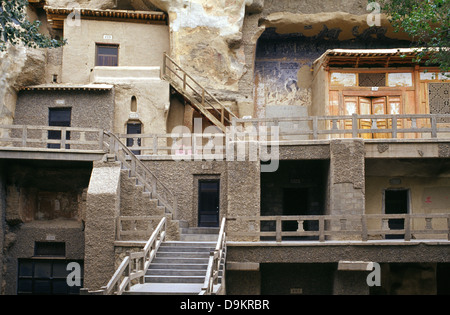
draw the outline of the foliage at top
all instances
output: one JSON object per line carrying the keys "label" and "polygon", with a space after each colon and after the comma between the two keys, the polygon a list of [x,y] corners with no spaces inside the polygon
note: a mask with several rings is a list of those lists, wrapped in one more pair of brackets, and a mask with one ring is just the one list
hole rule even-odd
{"label": "foliage at top", "polygon": [[7,44],[18,45],[22,43],[24,46],[32,48],[57,48],[67,43],[63,40],[52,39],[40,33],[39,28],[41,24],[41,21],[30,22],[27,18],[26,9],[28,5],[28,0],[0,0],[0,52],[6,50]]}
{"label": "foliage at top", "polygon": [[450,0],[369,0],[369,2],[376,2],[380,4],[382,13],[385,13],[393,26],[397,32],[402,31],[407,33],[412,39],[415,46],[423,48],[419,53],[416,61],[419,62],[423,60],[427,65],[439,65],[442,71],[446,72],[450,71]]}

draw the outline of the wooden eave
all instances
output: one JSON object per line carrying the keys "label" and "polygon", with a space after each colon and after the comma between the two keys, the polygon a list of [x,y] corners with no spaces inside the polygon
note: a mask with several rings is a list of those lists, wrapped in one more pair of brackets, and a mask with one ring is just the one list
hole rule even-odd
{"label": "wooden eave", "polygon": [[336,49],[334,50],[329,50],[314,62],[314,66],[322,66],[326,68],[333,67],[351,67],[355,68],[376,67],[382,67],[386,68],[392,66],[399,67],[397,66],[408,67],[418,65],[414,60],[417,56],[419,52],[415,49],[382,49],[364,50]]}
{"label": "wooden eave", "polygon": [[[118,10],[107,10],[87,9],[79,8],[80,19],[91,20],[112,21],[127,22],[149,24],[158,24],[167,25],[167,14],[163,12],[149,11],[140,11]],[[63,29],[64,21],[68,16],[70,14],[74,12],[74,9],[54,8],[46,6],[44,8],[47,14],[47,18],[50,25],[55,29]]]}
{"label": "wooden eave", "polygon": [[24,86],[19,88],[20,91],[105,91],[113,89],[113,85],[103,84],[93,84],[81,85],[59,84],[42,84],[44,85]]}

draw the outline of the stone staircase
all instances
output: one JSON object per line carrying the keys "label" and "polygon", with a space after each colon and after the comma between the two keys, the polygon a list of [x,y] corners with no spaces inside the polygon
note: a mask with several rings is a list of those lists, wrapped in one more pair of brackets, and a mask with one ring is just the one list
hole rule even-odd
{"label": "stone staircase", "polygon": [[145,283],[133,285],[126,294],[159,295],[174,295],[178,294],[187,295],[198,295],[201,291],[205,279],[210,253],[215,248],[219,232],[219,228],[181,228],[180,241],[164,241],[161,245],[145,275]]}

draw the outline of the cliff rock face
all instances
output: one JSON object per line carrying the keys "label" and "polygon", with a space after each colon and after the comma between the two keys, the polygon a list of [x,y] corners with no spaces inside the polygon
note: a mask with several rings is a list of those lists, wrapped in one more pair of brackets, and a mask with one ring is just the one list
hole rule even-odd
{"label": "cliff rock face", "polygon": [[45,75],[45,71],[46,55],[45,50],[37,49],[30,49],[20,46],[9,46],[6,51],[0,53],[0,124],[12,124],[14,116],[18,88],[22,86],[38,84],[43,83]]}
{"label": "cliff rock face", "polygon": [[15,87],[15,83],[23,68],[26,60],[26,49],[22,47],[14,47],[10,46],[5,52],[0,53],[0,124],[12,124],[13,116],[17,96]]}
{"label": "cliff rock face", "polygon": [[238,82],[245,72],[245,56],[242,41],[242,29],[246,7],[255,9],[261,1],[243,0],[194,0],[190,1],[176,0],[149,0],[158,8],[168,13],[171,36],[171,55],[175,57],[182,67],[195,77],[199,82],[207,88],[224,91],[238,91]]}

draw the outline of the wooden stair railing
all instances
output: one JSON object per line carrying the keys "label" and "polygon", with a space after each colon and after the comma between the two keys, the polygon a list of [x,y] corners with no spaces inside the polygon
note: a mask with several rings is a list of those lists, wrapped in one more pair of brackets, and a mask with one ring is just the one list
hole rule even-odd
{"label": "wooden stair railing", "polygon": [[136,177],[139,182],[145,187],[145,190],[151,192],[152,198],[156,198],[160,204],[164,206],[167,212],[172,214],[172,219],[177,219],[178,215],[177,196],[171,192],[169,188],[150,171],[148,167],[145,166],[143,162],[138,159],[135,155],[118,137],[118,136],[110,132],[105,132],[105,136],[109,136],[109,153],[116,159],[122,163],[122,166],[129,170],[131,177]]}
{"label": "wooden stair railing", "polygon": [[158,249],[164,240],[166,235],[166,219],[164,216],[145,245],[142,251],[137,252],[133,252],[124,258],[107,285],[103,287],[97,294],[110,295],[120,295],[124,292],[129,290],[134,283],[144,283],[144,277],[147,269],[154,258]]}
{"label": "wooden stair railing", "polygon": [[188,100],[190,104],[212,123],[219,128],[222,132],[226,133],[226,127],[231,125],[232,119],[238,117],[215,97],[210,93],[182,68],[171,58],[165,53],[163,59],[162,78],[170,83],[175,90]]}
{"label": "wooden stair railing", "polygon": [[223,218],[221,224],[218,240],[216,244],[215,250],[211,252],[208,265],[204,283],[201,290],[200,295],[215,295],[216,292],[225,291],[220,289],[215,290],[214,286],[218,284],[219,276],[221,269],[221,264],[222,266],[222,275],[221,286],[225,286],[225,261],[222,265],[222,261],[226,259],[226,234],[225,230],[226,226],[226,218]]}

